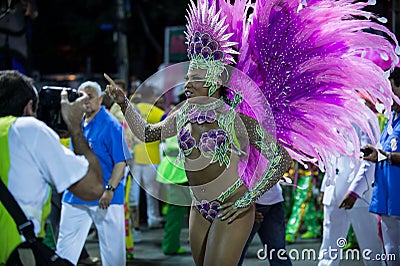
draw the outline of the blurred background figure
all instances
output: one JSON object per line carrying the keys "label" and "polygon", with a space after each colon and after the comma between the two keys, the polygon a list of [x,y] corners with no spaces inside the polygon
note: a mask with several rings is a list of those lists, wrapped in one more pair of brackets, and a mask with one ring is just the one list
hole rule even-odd
{"label": "blurred background figure", "polygon": [[38,14],[37,4],[35,0],[17,0],[15,1],[1,1],[0,12],[0,69],[4,70],[9,69],[14,69],[19,71],[24,74],[31,74],[30,48],[31,38],[31,20],[37,18]]}
{"label": "blurred background figure", "polygon": [[[179,152],[179,148],[177,136],[175,136],[165,140],[161,146],[163,155],[161,162],[158,168],[157,182],[161,182],[163,190],[165,190],[167,202],[165,203],[166,213],[162,246],[163,253],[167,255],[174,255],[187,253],[188,251],[181,247],[181,239],[180,239],[182,227],[186,216],[189,210],[188,206],[190,205],[191,199],[188,185],[189,185],[183,163],[177,164],[176,160]],[[185,97],[183,91],[180,95],[179,102],[183,101]],[[175,104],[172,104],[168,109],[172,111],[174,110]]]}
{"label": "blurred background figure", "polygon": [[[363,148],[370,148],[372,152],[369,156],[364,155],[364,159],[376,163],[375,171],[373,192],[369,209],[370,212],[380,215],[381,221],[382,233],[385,251],[387,257],[394,255],[396,260],[386,260],[387,265],[398,265],[400,260],[399,256],[400,236],[400,202],[399,198],[400,180],[400,145],[398,145],[400,134],[400,105],[394,101],[392,107],[393,120],[386,124],[380,138],[380,150],[371,145],[367,145]],[[393,92],[395,96],[400,97],[400,68],[396,67],[390,78]]]}
{"label": "blurred background figure", "polygon": [[[128,127],[127,123],[119,107],[108,94],[103,95],[103,103],[110,112],[121,124],[126,142],[128,146],[128,150],[132,157],[131,159],[127,160],[127,166],[124,173],[125,181],[125,199],[124,203],[125,223],[126,249],[126,255],[127,259],[132,259],[134,255],[133,237],[131,227],[132,211],[129,205],[129,191],[131,186],[132,178],[132,173],[134,165],[134,148],[135,144],[139,142]],[[122,90],[128,98],[128,90],[127,85],[125,81],[121,79],[116,79],[115,82]],[[108,104],[109,108],[107,108]]]}
{"label": "blurred background figure", "polygon": [[184,198],[189,203],[191,199],[189,191],[188,182],[182,161],[181,165],[176,165],[176,160],[179,150],[177,135],[176,137],[169,138],[164,141],[165,145],[163,151],[164,155],[158,168],[157,181],[163,184],[163,188],[167,194],[166,213],[164,229],[164,234],[162,242],[162,249],[165,255],[173,255],[186,253],[187,251],[181,247],[181,242],[180,237],[185,215],[188,214],[189,209],[187,205],[181,205],[178,203],[184,202]]}
{"label": "blurred background figure", "polygon": [[[147,223],[149,228],[160,228],[164,219],[161,217],[158,198],[160,191],[160,184],[156,181],[157,173],[157,169],[160,162],[160,151],[159,147],[160,141],[156,141],[149,143],[140,143],[135,145],[134,167],[133,174],[134,180],[131,184],[129,199],[130,203],[130,207],[132,210],[132,214],[138,216],[133,219],[139,221],[139,204],[141,185],[146,193],[147,217]],[[154,124],[160,122],[165,118],[165,111],[155,106],[154,106],[156,99],[154,93],[154,87],[143,84],[138,91],[141,96],[140,102],[135,105],[143,118],[149,123]],[[139,224],[135,221],[133,235],[135,235],[139,229]]]}
{"label": "blurred background figure", "polygon": [[321,225],[319,219],[320,215],[316,206],[317,203],[315,190],[319,177],[319,172],[318,168],[310,163],[303,166],[296,162],[292,163],[292,170],[288,173],[292,173],[295,185],[292,191],[292,206],[286,229],[286,242],[290,244],[294,243],[300,231],[302,223],[306,228],[306,232],[300,236],[304,239],[320,238],[321,234]]}
{"label": "blurred background figure", "polygon": [[252,231],[242,253],[242,255],[238,265],[242,265],[247,251],[255,235],[257,233],[262,243],[265,254],[272,254],[267,256],[267,258],[271,266],[284,265],[288,266],[292,265],[291,261],[286,252],[284,254],[282,251],[286,250],[285,237],[285,220],[283,204],[284,199],[282,195],[282,190],[279,184],[277,184],[261,196],[256,202],[256,207],[255,220]]}

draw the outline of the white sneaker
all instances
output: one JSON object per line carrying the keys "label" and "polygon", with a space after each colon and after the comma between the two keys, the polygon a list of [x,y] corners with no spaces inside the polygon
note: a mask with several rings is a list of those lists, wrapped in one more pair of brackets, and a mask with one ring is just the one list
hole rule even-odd
{"label": "white sneaker", "polygon": [[96,229],[94,229],[88,234],[87,239],[89,241],[98,241],[98,234]]}
{"label": "white sneaker", "polygon": [[160,222],[151,222],[153,223],[149,223],[148,226],[149,229],[158,229],[163,227],[163,224]]}
{"label": "white sneaker", "polygon": [[138,243],[142,241],[142,234],[140,230],[135,230],[137,229],[132,228],[132,238],[134,243]]}
{"label": "white sneaker", "polygon": [[164,217],[157,217],[157,218],[152,220],[148,220],[148,228],[151,229],[155,229],[162,228],[165,221]]}

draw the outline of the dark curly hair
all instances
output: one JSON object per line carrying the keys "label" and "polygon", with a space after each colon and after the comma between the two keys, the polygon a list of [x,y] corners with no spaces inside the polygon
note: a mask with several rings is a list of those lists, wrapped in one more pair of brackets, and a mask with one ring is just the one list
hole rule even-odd
{"label": "dark curly hair", "polygon": [[231,105],[232,105],[231,97],[230,96],[232,92],[231,91],[228,86],[221,85],[221,87],[219,89],[219,95],[226,104]]}
{"label": "dark curly hair", "polygon": [[33,111],[37,110],[36,109],[38,98],[37,92],[33,85],[33,80],[26,76],[15,70],[6,70],[4,71],[0,71],[0,117],[9,116],[14,116],[19,117],[23,115],[23,111],[29,100],[33,100]]}

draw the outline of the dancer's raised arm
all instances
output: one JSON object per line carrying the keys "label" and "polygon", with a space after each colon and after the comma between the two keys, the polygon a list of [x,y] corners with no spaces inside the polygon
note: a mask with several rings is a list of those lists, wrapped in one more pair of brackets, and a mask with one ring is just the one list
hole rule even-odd
{"label": "dancer's raised arm", "polygon": [[115,82],[105,73],[104,76],[110,84],[106,86],[106,93],[119,105],[132,132],[140,141],[147,142],[151,142],[168,138],[173,136],[177,134],[176,131],[175,115],[173,114],[169,115],[166,119],[158,123],[154,124],[150,124],[145,121],[142,117],[136,110],[125,95],[122,90],[118,88]]}

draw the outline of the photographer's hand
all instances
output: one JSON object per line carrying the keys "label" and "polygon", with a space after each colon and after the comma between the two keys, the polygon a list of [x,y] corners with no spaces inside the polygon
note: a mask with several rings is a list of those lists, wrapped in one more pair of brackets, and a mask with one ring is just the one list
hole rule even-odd
{"label": "photographer's hand", "polygon": [[75,131],[80,131],[81,129],[82,118],[85,111],[85,103],[89,98],[87,94],[83,92],[80,92],[81,96],[73,102],[69,102],[68,98],[68,94],[66,90],[61,91],[61,111],[63,119],[69,130],[72,135]]}

